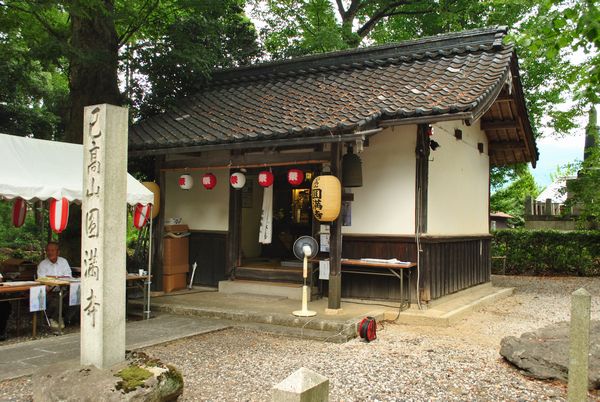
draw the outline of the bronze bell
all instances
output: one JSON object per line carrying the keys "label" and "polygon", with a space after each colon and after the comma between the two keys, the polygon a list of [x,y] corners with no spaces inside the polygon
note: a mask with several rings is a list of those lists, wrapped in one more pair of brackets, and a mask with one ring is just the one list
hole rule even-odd
{"label": "bronze bell", "polygon": [[348,147],[348,153],[343,156],[342,161],[342,183],[343,187],[362,187],[362,162],[359,156],[353,153],[353,147]]}

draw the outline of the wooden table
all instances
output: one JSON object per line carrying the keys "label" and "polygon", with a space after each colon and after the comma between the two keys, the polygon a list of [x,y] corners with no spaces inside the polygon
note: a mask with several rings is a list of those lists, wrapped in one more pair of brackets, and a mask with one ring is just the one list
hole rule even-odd
{"label": "wooden table", "polygon": [[[388,276],[396,276],[400,281],[400,309],[403,310],[409,308],[411,302],[410,281],[412,268],[416,267],[417,264],[413,262],[399,263],[392,263],[365,261],[360,259],[348,259],[342,258],[341,261],[342,269],[342,273]],[[409,281],[408,287],[407,298],[404,297],[404,273],[407,272]],[[385,268],[390,273],[383,273],[370,270],[372,268],[378,269],[381,268]],[[349,269],[344,269],[344,267],[351,268]]]}
{"label": "wooden table", "polygon": [[[21,293],[29,292],[30,288],[41,285],[39,283],[31,281],[27,281],[23,284],[18,283],[14,285],[9,282],[0,282],[0,295],[10,295],[11,297],[0,298],[0,301],[4,302],[5,301],[15,301],[28,300],[30,295],[24,295]],[[32,336],[36,338],[37,332],[37,315],[35,311],[32,320]],[[20,324],[20,302],[17,305],[17,333],[19,332]]]}

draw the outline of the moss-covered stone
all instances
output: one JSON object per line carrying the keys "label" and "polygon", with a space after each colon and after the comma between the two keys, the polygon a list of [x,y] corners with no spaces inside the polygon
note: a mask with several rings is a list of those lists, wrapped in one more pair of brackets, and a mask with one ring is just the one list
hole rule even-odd
{"label": "moss-covered stone", "polygon": [[153,376],[151,372],[144,368],[136,365],[133,365],[119,371],[115,376],[121,377],[123,379],[116,384],[116,389],[121,390],[127,393],[133,391],[138,387],[143,386],[146,380]]}

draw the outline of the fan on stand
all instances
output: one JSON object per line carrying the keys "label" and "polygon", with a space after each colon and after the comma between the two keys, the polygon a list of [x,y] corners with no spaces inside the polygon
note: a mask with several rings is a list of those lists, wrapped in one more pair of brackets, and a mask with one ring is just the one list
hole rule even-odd
{"label": "fan on stand", "polygon": [[303,271],[302,304],[302,309],[291,313],[296,316],[307,317],[316,315],[316,311],[311,311],[307,308],[309,289],[307,285],[308,265],[308,258],[314,258],[318,252],[318,245],[316,240],[309,236],[301,236],[294,242],[293,249],[294,255],[299,259],[303,260]]}

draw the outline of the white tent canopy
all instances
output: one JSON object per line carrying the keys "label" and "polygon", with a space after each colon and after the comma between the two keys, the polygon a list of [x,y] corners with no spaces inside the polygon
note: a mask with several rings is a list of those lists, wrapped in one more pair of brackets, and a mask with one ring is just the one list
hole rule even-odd
{"label": "white tent canopy", "polygon": [[[26,200],[41,200],[66,198],[71,202],[81,203],[83,191],[83,145],[51,141],[0,134],[0,198],[12,199],[16,197],[20,197]],[[128,174],[127,181],[127,204],[132,205],[154,203],[154,194],[132,176]]]}

